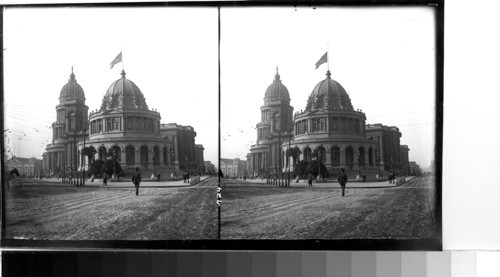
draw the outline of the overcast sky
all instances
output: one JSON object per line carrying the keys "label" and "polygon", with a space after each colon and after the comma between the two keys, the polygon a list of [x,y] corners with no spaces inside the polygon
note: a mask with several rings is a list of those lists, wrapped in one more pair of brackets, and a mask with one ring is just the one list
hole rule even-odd
{"label": "overcast sky", "polygon": [[149,107],[157,109],[161,115],[161,122],[191,125],[197,133],[196,142],[205,146],[204,158],[217,164],[218,154],[218,60],[217,51],[218,45],[217,8],[7,8],[4,13],[4,74],[5,128],[9,136],[5,138],[7,150],[21,157],[40,157],[52,135],[49,125],[57,119],[55,110],[61,89],[68,81],[72,65],[78,82],[84,90],[89,111],[99,109],[103,97],[111,83],[120,78],[122,63],[111,69],[109,64],[119,52],[123,51],[124,68],[128,78],[140,88]]}
{"label": "overcast sky", "polygon": [[272,82],[278,65],[283,84],[288,88],[294,112],[305,109],[308,97],[317,83],[325,78],[327,63],[315,70],[314,65],[329,48],[331,77],[340,83],[349,93],[354,109],[362,109],[366,115],[368,124],[378,123],[399,127],[402,134],[401,143],[410,146],[410,161],[416,161],[423,167],[428,167],[434,156],[435,98],[435,14],[432,7],[351,8],[221,8],[221,110],[222,158],[245,158],[257,136],[255,126],[260,120],[260,109],[266,89]]}

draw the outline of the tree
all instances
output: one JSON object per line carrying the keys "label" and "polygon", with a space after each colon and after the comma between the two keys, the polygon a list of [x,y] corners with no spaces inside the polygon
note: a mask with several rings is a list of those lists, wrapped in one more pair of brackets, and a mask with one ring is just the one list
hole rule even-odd
{"label": "tree", "polygon": [[300,176],[307,176],[308,174],[307,167],[308,169],[309,162],[304,160],[302,160],[298,162],[297,167],[297,174]]}
{"label": "tree", "polygon": [[122,173],[122,169],[120,165],[117,161],[111,159],[107,159],[109,160],[104,161],[101,168],[102,172],[102,173],[106,173],[108,176],[112,176],[114,173],[118,175],[121,173]]}
{"label": "tree", "polygon": [[323,163],[316,160],[314,160],[309,163],[306,169],[307,173],[308,174],[312,174],[315,178],[319,175],[320,171],[320,167],[321,169],[321,175],[325,177],[329,176],[328,175],[327,169],[325,165]]}
{"label": "tree", "polygon": [[100,159],[96,159],[98,160],[95,160],[93,166],[94,164],[94,174],[102,174],[102,167],[104,163],[104,161]]}

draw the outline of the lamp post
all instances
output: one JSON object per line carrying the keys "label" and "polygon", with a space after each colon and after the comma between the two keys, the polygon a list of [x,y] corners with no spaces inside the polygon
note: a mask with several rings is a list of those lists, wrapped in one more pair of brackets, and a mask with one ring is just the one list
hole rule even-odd
{"label": "lamp post", "polygon": [[156,174],[155,170],[156,172],[155,164],[156,166],[156,153],[153,147],[152,151],[153,165],[153,173],[154,177]]}
{"label": "lamp post", "polygon": [[76,129],[77,128],[73,129],[73,145],[74,147],[71,162],[71,177],[73,184],[78,185],[74,177],[74,175],[73,171],[74,171],[73,167],[74,165],[76,170],[76,163],[77,159],[75,159],[76,153],[77,153],[76,138]]}
{"label": "lamp post", "polygon": [[290,128],[289,133],[289,142],[287,154],[289,155],[287,155],[288,171],[288,179],[287,186],[290,186],[290,168],[291,166],[290,161],[289,157],[290,158],[291,139],[291,135],[292,131]]}
{"label": "lamp post", "polygon": [[112,148],[112,152],[113,166],[113,177],[116,178],[116,163],[115,165],[116,161],[116,149],[114,148]]}
{"label": "lamp post", "polygon": [[176,174],[175,171],[174,156],[175,158],[174,153],[175,155],[174,150],[175,149],[171,149],[170,154],[171,158],[171,162],[173,170],[173,172],[174,178]]}
{"label": "lamp post", "polygon": [[85,148],[86,144],[85,146],[86,140],[85,142],[86,132],[86,128],[83,128],[83,148],[82,152],[83,156],[83,164],[82,162],[83,168],[83,181],[82,186],[85,185],[85,161],[86,157]]}
{"label": "lamp post", "polygon": [[318,162],[319,176],[317,177],[321,177],[321,166],[322,152],[318,150],[319,151],[318,156]]}

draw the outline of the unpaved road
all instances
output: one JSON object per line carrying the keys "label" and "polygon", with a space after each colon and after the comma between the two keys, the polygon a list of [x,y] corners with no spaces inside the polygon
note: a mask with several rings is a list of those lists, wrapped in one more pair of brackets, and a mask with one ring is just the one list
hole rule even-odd
{"label": "unpaved road", "polygon": [[436,227],[436,220],[434,216],[435,200],[435,186],[433,177],[425,178],[416,178],[399,187],[391,188],[371,188],[347,189],[345,198],[341,196],[341,192],[338,186],[334,186],[326,188],[285,188],[262,184],[251,183],[239,180],[227,181],[227,185],[222,191],[223,201],[221,219],[221,239],[337,239],[370,238],[431,238],[437,236]]}
{"label": "unpaved road", "polygon": [[135,188],[80,187],[58,184],[49,184],[31,180],[25,180],[23,188],[15,188],[5,194],[6,238],[57,240],[172,240],[195,239],[217,239],[217,213],[216,198],[217,178],[209,178],[192,187],[164,188],[141,188],[139,196],[135,196]]}

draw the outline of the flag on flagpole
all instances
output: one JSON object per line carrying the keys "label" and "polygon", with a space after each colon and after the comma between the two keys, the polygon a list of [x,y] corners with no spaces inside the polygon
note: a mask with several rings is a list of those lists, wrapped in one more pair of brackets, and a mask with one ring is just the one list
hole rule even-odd
{"label": "flag on flagpole", "polygon": [[328,52],[327,52],[316,62],[315,66],[316,68],[314,69],[316,69],[322,64],[328,61]]}
{"label": "flag on flagpole", "polygon": [[114,65],[120,62],[122,62],[122,52],[120,52],[114,59],[110,64],[111,67],[110,68],[111,70],[114,66]]}

